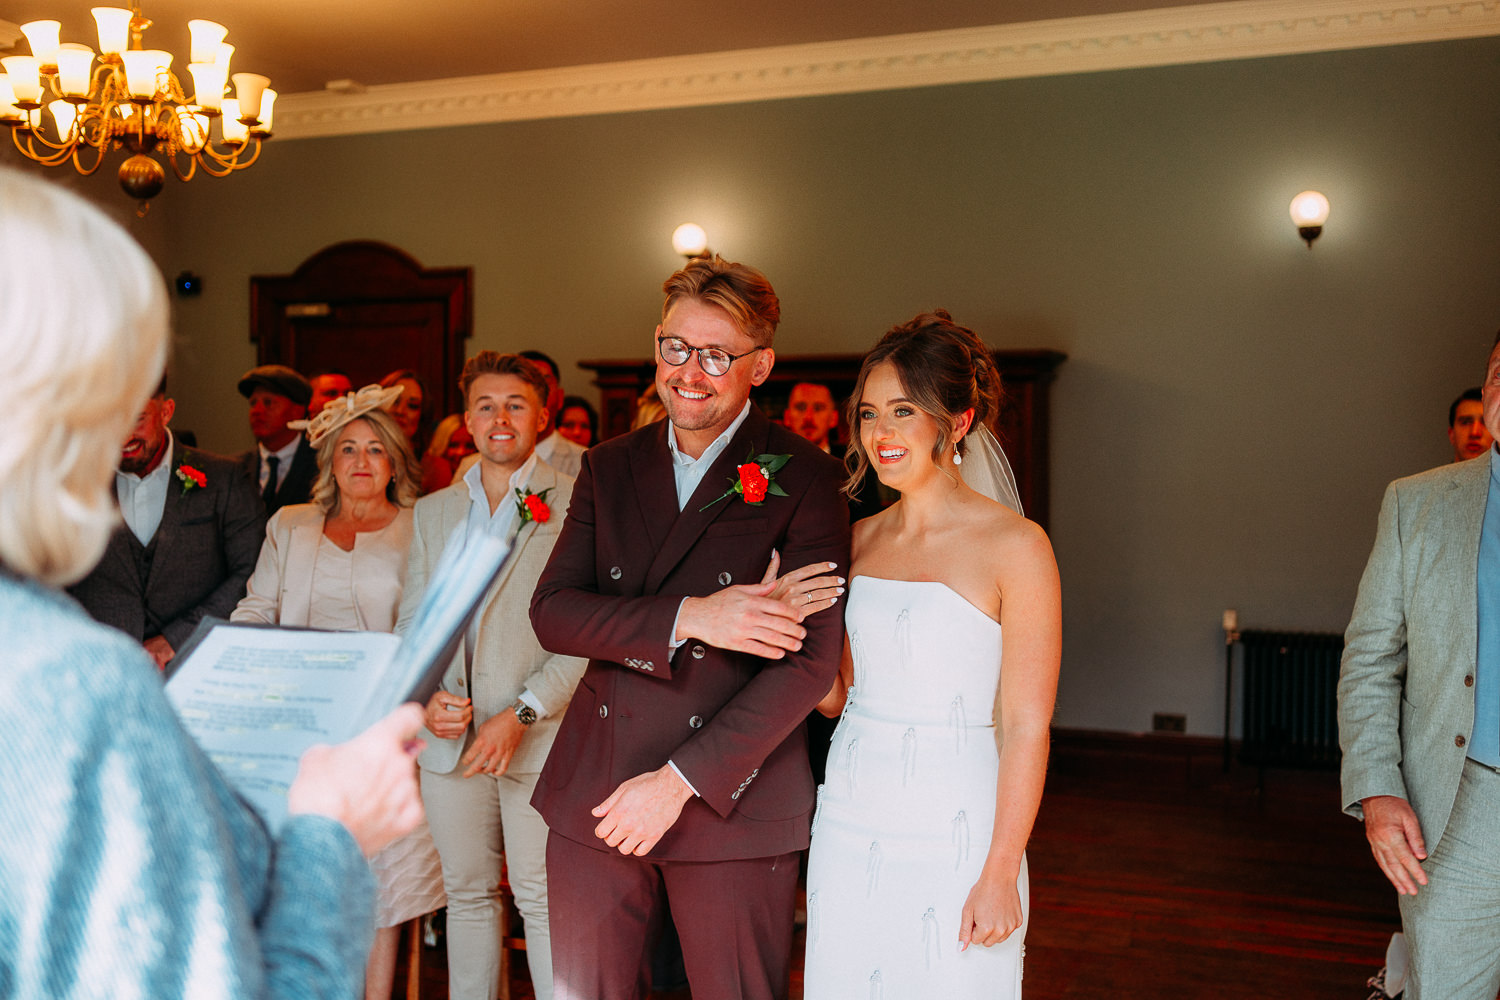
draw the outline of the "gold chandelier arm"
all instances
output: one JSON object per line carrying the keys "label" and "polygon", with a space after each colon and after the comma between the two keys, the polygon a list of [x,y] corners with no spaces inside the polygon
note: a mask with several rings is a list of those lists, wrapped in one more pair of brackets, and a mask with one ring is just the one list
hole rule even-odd
{"label": "gold chandelier arm", "polygon": [[37,152],[33,140],[38,138],[31,129],[26,128],[27,138],[24,146],[20,137],[22,126],[12,126],[11,130],[13,140],[18,151],[29,159],[43,166],[56,166],[66,161],[73,152],[73,146],[69,144],[62,147],[55,146],[42,138],[42,144],[58,151],[54,153]]}
{"label": "gold chandelier arm", "polygon": [[85,167],[79,155],[86,144],[79,143],[74,146],[72,154],[73,165],[78,173],[85,176],[91,175],[97,171],[104,161],[105,155],[105,149],[102,145],[97,147],[89,146],[97,151],[92,166]]}
{"label": "gold chandelier arm", "polygon": [[235,171],[244,169],[254,164],[260,154],[262,140],[257,136],[253,141],[253,149],[248,160],[241,159],[249,143],[232,146],[227,153],[213,147],[211,143],[205,145],[196,157],[204,170],[211,175],[217,177],[224,177]]}
{"label": "gold chandelier arm", "polygon": [[[172,153],[168,158],[174,173],[181,181],[186,182],[191,180],[195,173],[199,162],[197,154],[190,154],[174,149]],[[186,159],[187,167],[185,172],[179,163],[179,159]]]}

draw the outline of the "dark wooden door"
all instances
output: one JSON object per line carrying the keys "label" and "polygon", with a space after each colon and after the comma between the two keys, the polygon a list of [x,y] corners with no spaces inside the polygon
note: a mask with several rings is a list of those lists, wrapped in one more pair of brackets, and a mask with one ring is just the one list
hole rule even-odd
{"label": "dark wooden door", "polygon": [[333,368],[347,372],[356,387],[374,382],[396,369],[417,371],[427,390],[422,439],[441,416],[462,409],[457,383],[472,325],[472,270],[466,267],[427,269],[400,249],[370,240],[338,243],[314,254],[291,275],[251,277],[251,331],[260,364],[282,363],[308,374]]}

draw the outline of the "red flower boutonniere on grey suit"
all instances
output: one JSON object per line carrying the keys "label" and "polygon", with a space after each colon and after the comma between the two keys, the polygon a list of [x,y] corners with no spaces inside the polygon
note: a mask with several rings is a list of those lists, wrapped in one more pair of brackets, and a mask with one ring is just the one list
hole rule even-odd
{"label": "red flower boutonniere on grey suit", "polygon": [[791,460],[791,454],[768,454],[756,455],[752,452],[745,463],[738,466],[738,477],[731,480],[731,487],[723,494],[703,507],[700,512],[737,493],[741,495],[747,504],[756,505],[763,503],[767,495],[788,496],[786,492],[775,480],[775,474]]}
{"label": "red flower boutonniere on grey suit", "polygon": [[517,506],[521,522],[533,521],[539,523],[545,523],[550,519],[551,511],[545,499],[552,488],[550,487],[538,493],[534,493],[530,490],[515,489]]}
{"label": "red flower boutonniere on grey suit", "polygon": [[185,495],[194,489],[206,487],[207,482],[205,474],[201,471],[193,467],[183,464],[174,472],[180,482],[182,494]]}

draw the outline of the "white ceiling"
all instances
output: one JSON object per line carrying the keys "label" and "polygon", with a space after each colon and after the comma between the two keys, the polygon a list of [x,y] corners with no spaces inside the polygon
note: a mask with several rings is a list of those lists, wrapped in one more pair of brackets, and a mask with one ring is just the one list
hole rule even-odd
{"label": "white ceiling", "polygon": [[[714,3],[701,0],[444,0],[426,3],[388,0],[145,0],[141,8],[155,23],[145,36],[146,45],[186,56],[188,18],[208,17],[229,27],[228,41],[235,45],[234,70],[263,73],[282,94],[321,91],[328,81],[351,79],[369,86],[880,36],[1189,5],[1193,0],[867,0],[853,4],[814,0],[758,0],[752,3]],[[0,0],[0,20],[18,24],[47,17],[61,21],[63,40],[97,44],[90,8],[108,0]]]}

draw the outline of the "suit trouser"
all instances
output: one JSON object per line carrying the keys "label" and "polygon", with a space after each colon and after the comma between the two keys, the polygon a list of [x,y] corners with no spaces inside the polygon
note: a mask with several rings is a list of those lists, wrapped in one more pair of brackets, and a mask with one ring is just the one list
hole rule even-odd
{"label": "suit trouser", "polygon": [[707,862],[655,861],[582,845],[554,833],[548,842],[557,1000],[640,1000],[648,987],[650,946],[661,921],[662,898],[669,899],[694,1000],[785,1000],[788,990],[799,852],[772,857]]}
{"label": "suit trouser", "polygon": [[455,1000],[493,1000],[497,995],[500,965],[500,904],[498,891],[503,857],[508,867],[510,885],[526,928],[527,960],[537,1000],[553,1000],[546,861],[547,826],[541,816],[529,804],[539,773],[462,776],[465,766],[460,764],[446,775],[423,770],[420,789],[439,856],[448,900],[447,937],[450,996]]}
{"label": "suit trouser", "polygon": [[1423,865],[1430,882],[1418,888],[1417,896],[1400,896],[1402,920],[1412,959],[1406,987],[1406,1000],[1494,1000],[1500,989],[1500,773],[1466,759],[1451,816],[1437,845]]}

